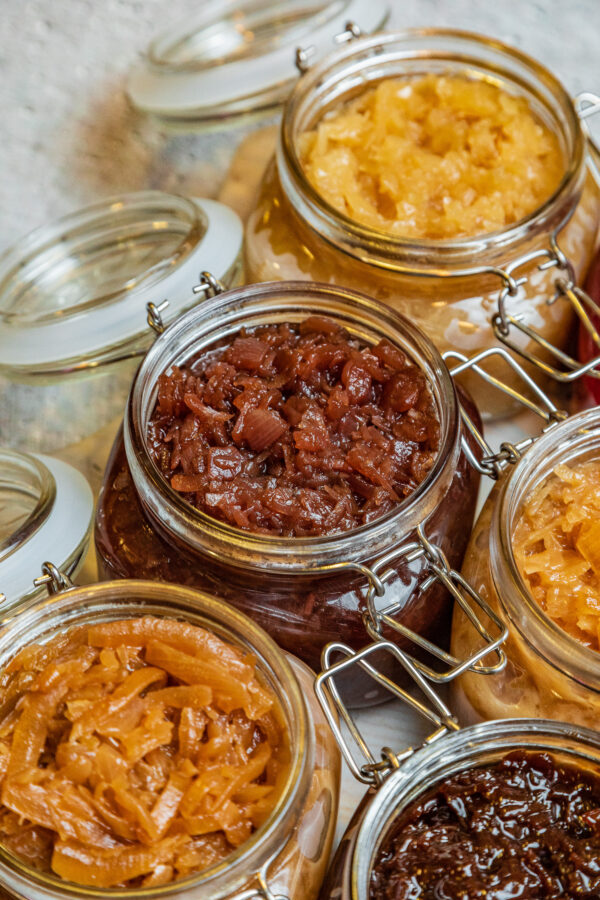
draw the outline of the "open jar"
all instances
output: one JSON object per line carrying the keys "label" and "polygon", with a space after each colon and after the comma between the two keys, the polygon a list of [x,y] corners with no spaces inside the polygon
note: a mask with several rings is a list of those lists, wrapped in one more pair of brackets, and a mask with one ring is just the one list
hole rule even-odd
{"label": "open jar", "polygon": [[[537,490],[547,485],[557,467],[567,466],[577,475],[583,465],[600,457],[600,409],[594,408],[554,425],[520,456],[516,455],[494,488],[475,525],[463,566],[463,574],[486,599],[508,627],[509,636],[504,647],[508,659],[505,669],[492,678],[474,682],[466,672],[455,684],[455,706],[465,719],[474,720],[522,716],[535,716],[558,719],[596,728],[600,694],[600,657],[582,630],[578,631],[577,621],[589,611],[574,598],[581,578],[593,606],[595,570],[579,555],[566,532],[558,536],[546,535],[542,518],[538,519],[539,551],[542,563],[549,542],[555,541],[554,556],[546,561],[551,567],[559,601],[562,581],[573,595],[574,608],[561,614],[574,625],[569,634],[560,624],[560,613],[549,606],[553,599],[547,594],[542,608],[518,563],[515,549],[516,529],[520,527],[526,503],[531,503],[535,524]],[[453,622],[452,639],[453,652],[472,652],[474,645],[467,624],[457,609]],[[560,522],[567,508],[559,504],[553,514]]]}
{"label": "open jar", "polygon": [[216,279],[228,286],[238,283],[240,272],[241,222],[231,210],[211,200],[192,200],[154,190],[109,198],[38,229],[19,241],[0,258],[0,385],[3,413],[0,419],[0,440],[5,444],[30,450],[52,451],[84,439],[121,414],[135,369],[152,339],[146,325],[146,306],[151,301],[158,307],[167,296],[170,304],[163,316],[168,322],[211,292]]}
{"label": "open jar", "polygon": [[[430,341],[406,319],[357,293],[325,285],[281,282],[232,290],[189,312],[158,337],[138,371],[130,394],[123,433],[115,443],[98,503],[96,521],[96,547],[101,577],[142,577],[199,586],[241,608],[282,646],[318,670],[322,647],[332,639],[361,647],[365,642],[364,615],[375,633],[393,626],[401,643],[427,657],[433,646],[446,644],[453,595],[464,601],[467,588],[457,580],[455,569],[460,565],[474,511],[478,477],[461,446],[474,455],[462,425],[457,391],[447,368]],[[403,502],[363,526],[312,537],[288,537],[242,530],[193,507],[184,496],[173,489],[152,458],[148,440],[148,423],[155,407],[160,375],[195,359],[198,354],[238,334],[242,330],[264,325],[301,323],[311,317],[325,317],[368,348],[384,338],[396,347],[424,374],[439,421],[439,444],[433,464],[423,480]],[[367,697],[357,677],[352,689],[352,703],[373,703],[379,695],[371,683]],[[451,672],[460,664],[437,649]],[[463,404],[475,421],[478,415],[465,396]]]}
{"label": "open jar", "polygon": [[[357,653],[341,644],[332,644],[324,651],[323,670],[316,679],[316,691],[352,776],[369,788],[342,838],[322,888],[319,900],[371,900],[399,896],[415,896],[448,898],[485,896],[497,900],[510,896],[529,897],[596,896],[598,888],[596,815],[600,799],[600,736],[594,731],[565,723],[539,719],[505,719],[464,727],[401,650],[389,643],[382,647],[374,644]],[[376,751],[340,698],[339,683],[346,672],[365,668],[373,679],[382,679],[374,654],[383,650],[398,659],[414,682],[410,692],[387,680],[387,689],[435,728],[420,744],[398,750],[386,746]]]}
{"label": "open jar", "polygon": [[[434,794],[453,778],[468,779],[470,771],[500,765],[511,753],[543,755],[551,758],[557,767],[567,767],[597,780],[600,774],[600,745],[597,733],[560,723],[530,719],[491,722],[462,729],[416,751],[387,777],[380,788],[368,794],[343,837],[320,895],[320,900],[369,900],[375,896],[372,886],[383,844],[388,840],[396,822],[418,804],[423,794]],[[446,860],[446,875],[439,889],[468,891],[470,885],[476,890],[481,890],[486,878],[475,866],[465,866],[465,874],[453,878],[453,871],[468,858],[464,851]],[[577,863],[572,859],[567,859],[562,874],[565,879],[578,880]],[[490,873],[486,896],[498,898],[508,895],[495,889],[499,879]],[[515,873],[510,885],[512,889],[526,878],[525,869]],[[439,860],[435,846],[429,853],[428,865],[433,867]],[[414,868],[414,880],[417,884],[423,868]],[[384,877],[389,878],[392,865],[388,861]],[[459,894],[447,892],[435,895],[450,898]],[[526,829],[521,822],[519,830],[525,840]],[[586,879],[587,869],[583,867],[582,880]],[[535,892],[523,896],[543,896]],[[537,886],[544,885],[543,876]]]}
{"label": "open jar", "polygon": [[30,455],[0,448],[0,595],[2,599],[2,611],[10,612],[24,601],[33,599],[45,592],[43,585],[32,585],[30,573],[46,555],[50,554],[67,576],[75,576],[80,571],[89,545],[93,514],[93,499],[91,490],[83,475],[64,462],[50,457]]}
{"label": "open jar", "polygon": [[[511,340],[524,351],[545,352],[526,330],[533,329],[542,339],[564,349],[573,316],[572,284],[585,275],[594,247],[599,219],[599,188],[587,165],[586,139],[574,104],[556,78],[537,62],[500,42],[468,33],[429,29],[376,35],[354,40],[312,67],[301,78],[286,104],[276,156],[263,181],[256,208],[249,218],[245,238],[246,278],[256,281],[303,278],[354,286],[405,314],[428,335],[442,352],[449,348],[472,354],[496,344],[499,331],[511,327]],[[555,192],[527,217],[496,231],[453,240],[408,239],[358,223],[326,201],[307,178],[300,149],[301,137],[341,104],[391,77],[413,79],[426,74],[460,76],[495,84],[509,95],[525,98],[534,114],[556,135],[564,158],[564,174]],[[510,408],[507,398],[497,398],[495,405],[479,403],[488,416],[504,413]],[[467,378],[468,391],[479,401],[478,384]],[[502,315],[500,326],[491,322],[499,311]],[[557,294],[567,300],[554,303]]]}
{"label": "open jar", "polygon": [[[0,668],[4,669],[20,650],[34,643],[44,644],[69,630],[150,616],[169,621],[198,626],[245,653],[253,654],[260,679],[277,698],[289,743],[289,766],[274,809],[265,821],[227,857],[203,871],[180,880],[147,888],[113,888],[107,893],[118,898],[193,898],[204,896],[245,900],[272,897],[313,899],[317,896],[330,851],[335,827],[339,781],[339,752],[312,690],[312,675],[301,662],[282,653],[265,633],[243,615],[211,597],[183,587],[139,581],[122,581],[74,588],[50,580],[51,598],[23,606],[17,615],[5,621],[0,640]],[[3,897],[48,900],[107,896],[106,889],[91,885],[84,886],[61,880],[58,876],[35,869],[0,845],[0,883]]]}

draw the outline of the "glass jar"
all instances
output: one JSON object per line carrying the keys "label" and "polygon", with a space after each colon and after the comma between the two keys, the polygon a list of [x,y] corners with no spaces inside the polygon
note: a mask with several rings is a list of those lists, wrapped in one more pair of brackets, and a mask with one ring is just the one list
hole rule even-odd
{"label": "glass jar", "polygon": [[[322,648],[328,641],[339,639],[355,647],[365,643],[363,617],[366,612],[374,630],[381,630],[380,616],[389,610],[405,633],[398,636],[402,646],[411,647],[414,640],[421,641],[420,653],[427,651],[427,640],[446,647],[452,602],[448,589],[455,574],[442,585],[418,536],[424,534],[445,554],[448,571],[460,566],[474,514],[478,477],[460,448],[464,436],[456,390],[447,368],[430,341],[403,317],[355,292],[323,285],[281,282],[229,291],[183,316],[158,338],[139,369],[130,394],[122,435],[117,439],[108,464],[96,514],[96,546],[101,577],[143,577],[198,586],[241,608],[282,646],[318,670]],[[158,376],[244,327],[301,321],[311,315],[325,315],[367,344],[374,344],[384,337],[400,347],[427,376],[441,426],[437,459],[424,481],[398,508],[353,531],[308,538],[294,538],[257,534],[236,529],[194,508],[169,485],[152,460],[146,443],[147,425],[155,404]],[[373,702],[379,695],[371,682],[367,698],[358,672],[352,687],[353,702]],[[475,420],[478,415],[466,397],[464,403]]]}
{"label": "glass jar", "polygon": [[[246,276],[248,280],[303,279],[350,285],[394,307],[422,329],[442,352],[449,348],[472,354],[497,343],[492,322],[503,292],[503,329],[507,315],[524,327],[536,330],[544,339],[564,348],[573,314],[571,302],[552,302],[566,262],[557,249],[557,241],[572,264],[574,277],[581,280],[589,265],[600,218],[600,188],[587,168],[586,140],[574,104],[558,80],[536,61],[495,40],[463,32],[428,29],[379,34],[355,40],[309,69],[296,86],[285,107],[277,153],[264,178],[255,209],[248,221],[245,238]],[[557,190],[540,208],[519,222],[496,232],[453,241],[409,240],[360,225],[328,205],[307,180],[299,156],[299,138],[330,110],[385,78],[402,76],[415,77],[429,72],[459,74],[492,82],[507,92],[525,98],[542,121],[558,136],[565,158],[565,175]],[[512,408],[506,397],[497,397],[492,405],[474,379],[466,378],[468,389],[487,416],[502,414]],[[514,341],[526,352],[539,345],[521,330]]]}
{"label": "glass jar", "polygon": [[[154,337],[147,323],[147,304],[160,305],[167,323],[211,291],[211,284],[202,274],[206,270],[230,287],[240,279],[241,223],[234,213],[215,201],[187,199],[153,190],[110,198],[31,232],[0,257],[0,400],[4,411],[0,419],[0,442],[13,447],[50,452],[81,440],[122,414],[132,377],[143,353]],[[169,300],[168,309],[162,303],[166,296]]]}
{"label": "glass jar", "polygon": [[6,449],[0,449],[0,593],[2,614],[10,612],[22,602],[40,596],[44,591],[43,585],[32,586],[30,572],[49,556],[57,561],[62,572],[69,576],[75,575],[80,571],[89,545],[93,513],[93,499],[91,490],[83,475],[67,464],[51,457],[27,455]]}
{"label": "glass jar", "polygon": [[[490,495],[475,525],[461,572],[496,611],[508,628],[509,636],[504,645],[507,663],[503,671],[476,683],[467,672],[454,685],[455,707],[466,721],[525,716],[558,719],[597,729],[600,706],[600,655],[568,634],[549,618],[529,593],[516,565],[512,545],[512,536],[525,499],[560,463],[569,464],[600,457],[600,407],[595,407],[552,427],[513,465],[508,468]],[[473,637],[458,609],[454,616],[451,647],[454,653],[473,650]]]}
{"label": "glass jar", "polygon": [[[452,734],[444,733],[434,742],[409,753],[407,760],[400,757],[400,766],[391,771],[387,770],[382,785],[368,793],[341,841],[320,895],[320,900],[369,900],[372,872],[379,849],[394,821],[423,794],[454,775],[472,768],[495,763],[513,750],[550,753],[558,765],[565,764],[600,776],[600,736],[596,733],[562,723],[531,719],[520,719],[487,723],[462,729]],[[467,872],[461,885],[465,892],[463,896],[481,896],[469,893],[469,876]],[[565,854],[565,873],[574,864]]]}
{"label": "glass jar", "polygon": [[[139,581],[123,581],[66,589],[43,602],[27,604],[5,624],[0,637],[0,670],[22,648],[32,642],[44,642],[71,627],[147,615],[175,618],[215,632],[222,639],[255,655],[260,673],[281,704],[290,739],[290,772],[279,802],[265,823],[224,861],[196,875],[163,886],[146,889],[110,889],[110,897],[185,900],[208,895],[215,900],[278,897],[303,900],[316,898],[327,864],[334,833],[339,787],[339,753],[312,689],[313,676],[302,663],[281,653],[267,635],[246,617],[210,596],[182,587]],[[34,870],[0,847],[0,885],[8,897],[32,900],[61,900],[65,898],[106,898],[106,889],[78,886]]]}
{"label": "glass jar", "polygon": [[[593,361],[600,364],[600,303],[600,252],[597,252],[587,275],[585,286],[586,293],[592,300],[596,306],[591,315],[591,323],[596,332],[595,338],[582,322],[579,329],[578,352],[579,361],[587,366]],[[581,405],[600,404],[600,369],[597,365],[583,380],[583,390],[579,390],[578,397]]]}

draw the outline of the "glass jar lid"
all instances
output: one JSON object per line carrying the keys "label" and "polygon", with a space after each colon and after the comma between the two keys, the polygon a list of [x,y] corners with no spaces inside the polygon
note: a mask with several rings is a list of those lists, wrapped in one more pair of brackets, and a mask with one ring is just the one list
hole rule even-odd
{"label": "glass jar lid", "polygon": [[153,336],[147,324],[146,303],[170,300],[163,318],[166,324],[198,301],[193,289],[204,269],[227,283],[233,279],[242,242],[242,225],[236,214],[225,206],[212,200],[188,199],[154,190],[109,198],[30,233],[0,257],[0,373],[14,379],[72,373],[134,355],[149,345]]}
{"label": "glass jar lid", "polygon": [[203,3],[201,11],[160,34],[150,45],[141,61],[131,71],[127,87],[128,96],[135,107],[146,113],[170,120],[219,121],[240,114],[274,109],[284,102],[298,76],[295,52],[298,47],[309,53],[311,61],[331,51],[338,35],[346,33],[349,26],[362,33],[370,33],[383,26],[389,12],[386,0],[241,0]]}
{"label": "glass jar lid", "polygon": [[0,590],[6,598],[1,611],[32,597],[44,589],[32,586],[32,580],[38,572],[43,561],[49,559],[55,560],[63,572],[70,575],[77,571],[87,549],[93,512],[92,492],[84,476],[68,464],[50,457],[21,454],[3,448],[0,452]]}

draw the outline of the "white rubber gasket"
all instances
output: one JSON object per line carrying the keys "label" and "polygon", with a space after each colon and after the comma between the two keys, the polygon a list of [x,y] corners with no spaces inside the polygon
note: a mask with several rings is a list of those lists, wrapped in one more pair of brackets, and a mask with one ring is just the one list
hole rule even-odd
{"label": "white rubber gasket", "polygon": [[[127,85],[127,93],[135,107],[147,113],[170,118],[203,117],[203,109],[211,119],[220,108],[242,101],[236,112],[250,111],[261,107],[261,98],[300,76],[295,63],[295,49],[299,42],[294,36],[287,40],[283,30],[278,45],[265,53],[212,65],[208,62],[204,68],[177,71],[174,67],[154,65],[147,57],[131,70]],[[347,23],[352,20],[365,34],[373,33],[385,20],[389,10],[387,0],[350,0],[335,14],[323,16],[324,22],[307,33],[301,41],[304,47],[311,47],[311,62],[335,50],[334,36],[344,31]],[[156,42],[176,44],[194,29],[194,20],[163,32]],[[204,14],[196,19],[197,29],[201,32],[203,20],[209,28],[209,15]],[[222,41],[227,44],[227,30],[223,23]],[[237,35],[233,23],[230,27],[233,41]]]}
{"label": "white rubber gasket", "polygon": [[57,363],[75,358],[92,357],[104,349],[137,338],[148,330],[146,304],[151,301],[158,305],[166,298],[170,304],[163,314],[165,324],[169,323],[193,302],[192,288],[198,281],[200,272],[207,270],[219,280],[232,267],[241,250],[243,231],[242,223],[236,213],[223,204],[211,200],[192,198],[204,212],[208,221],[207,232],[196,249],[149,291],[143,285],[127,293],[122,300],[105,307],[83,311],[80,315],[70,317],[67,325],[61,320],[40,326],[0,328],[0,360],[3,367],[25,368]]}
{"label": "white rubber gasket", "polygon": [[63,461],[43,455],[33,454],[49,470],[55,481],[56,497],[49,515],[34,534],[0,563],[0,591],[7,597],[1,611],[15,605],[24,597],[33,593],[33,580],[41,574],[41,566],[46,561],[52,562],[60,569],[86,539],[89,534],[94,508],[92,491],[85,477],[77,470]]}

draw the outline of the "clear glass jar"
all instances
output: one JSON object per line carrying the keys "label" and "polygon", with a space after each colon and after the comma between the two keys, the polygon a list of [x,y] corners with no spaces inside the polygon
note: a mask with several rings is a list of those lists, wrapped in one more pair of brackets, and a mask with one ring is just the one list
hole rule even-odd
{"label": "clear glass jar", "polygon": [[93,499],[91,489],[83,476],[72,467],[59,460],[43,456],[34,456],[0,448],[0,586],[3,614],[11,611],[25,600],[30,600],[44,592],[44,587],[32,585],[30,574],[45,559],[52,558],[66,575],[75,576],[81,569],[90,541],[93,512]]}
{"label": "clear glass jar", "polygon": [[[417,564],[400,559],[387,563],[406,543],[414,540],[417,526],[424,525],[428,538],[441,548],[453,570],[460,566],[474,514],[478,477],[461,450],[463,432],[456,389],[445,364],[429,340],[407,320],[363,296],[347,290],[302,282],[251,286],[226,293],[182,317],[157,340],[138,371],[130,396],[122,436],[117,439],[108,464],[96,514],[96,545],[100,577],[144,577],[193,585],[205,589],[237,606],[257,622],[283,647],[317,670],[323,645],[337,639],[356,647],[366,643],[363,615],[368,608],[366,566],[389,565],[384,596],[375,601],[379,610],[397,604],[397,618],[407,629],[446,647],[452,598],[437,580],[421,592],[420,585],[431,573],[422,558]],[[436,462],[423,482],[397,509],[353,531],[310,538],[289,538],[251,533],[234,528],[197,510],[172,489],[154,464],[146,444],[147,424],[155,404],[157,377],[175,365],[182,365],[203,349],[245,327],[301,321],[311,315],[326,315],[370,345],[385,337],[403,350],[427,376],[440,422],[440,443]],[[380,694],[368,680],[368,698],[358,671],[352,687],[353,703],[373,702]],[[463,401],[477,421],[477,412],[464,394]],[[412,642],[400,636],[401,646],[410,647]]]}
{"label": "clear glass jar", "polygon": [[112,197],[31,232],[0,257],[0,398],[4,412],[0,418],[0,442],[13,447],[49,452],[81,440],[122,414],[132,377],[155,333],[148,327],[146,305],[151,301],[158,307],[167,296],[170,302],[163,316],[166,323],[197,302],[207,287],[199,274],[206,269],[230,287],[240,280],[241,224],[234,213],[214,201],[188,199],[154,190]]}
{"label": "clear glass jar", "polygon": [[[289,776],[279,802],[266,822],[223,862],[185,880],[147,889],[109,890],[111,898],[191,900],[202,896],[217,900],[265,897],[255,875],[262,872],[272,894],[295,900],[315,900],[327,865],[335,828],[339,783],[339,752],[312,690],[312,675],[300,661],[281,653],[267,635],[246,617],[210,596],[182,587],[139,581],[120,581],[66,590],[39,603],[30,603],[4,625],[0,638],[0,670],[21,648],[33,642],[44,642],[70,627],[146,615],[175,618],[214,631],[221,638],[254,654],[262,676],[280,701],[289,734],[291,756]],[[106,898],[106,889],[78,886],[32,869],[0,847],[0,885],[7,897],[48,900]]]}
{"label": "clear glass jar", "polygon": [[[510,467],[492,491],[475,525],[461,572],[497,612],[509,629],[509,635],[503,647],[507,658],[506,668],[492,677],[475,681],[466,672],[454,685],[455,707],[464,721],[524,716],[558,719],[597,729],[600,706],[600,655],[570,636],[548,617],[529,593],[516,565],[512,547],[512,536],[525,498],[561,463],[569,464],[600,456],[600,406],[555,425],[535,442],[516,465]],[[473,637],[460,612],[455,611],[451,645],[454,652],[472,649]]]}
{"label": "clear glass jar", "polygon": [[[582,322],[579,329],[578,350],[578,355],[580,362],[587,364],[600,358],[600,348],[598,339],[594,340]],[[596,375],[586,375],[583,381],[583,389],[578,390],[578,399],[581,405],[600,404],[600,368],[596,367]],[[586,293],[600,309],[600,250],[594,257],[586,279],[585,287]],[[597,334],[600,334],[600,314],[592,315],[591,320]]]}
{"label": "clear glass jar", "polygon": [[[379,848],[396,818],[424,793],[455,774],[476,767],[495,763],[512,750],[549,752],[557,764],[567,764],[600,777],[600,736],[592,731],[546,720],[522,719],[486,723],[461,729],[417,750],[394,771],[386,776],[382,786],[368,794],[344,836],[337,851],[320,895],[320,900],[369,900],[371,874]],[[467,874],[464,879],[465,897],[469,895],[469,882]],[[573,864],[565,859],[565,869]]]}
{"label": "clear glass jar", "polygon": [[[507,274],[527,279],[507,301],[507,310],[557,346],[565,347],[573,311],[569,302],[553,302],[557,270],[536,268],[548,258],[529,254],[551,252],[553,236],[572,263],[578,280],[584,276],[594,247],[600,214],[600,188],[586,166],[586,141],[574,104],[560,83],[548,70],[523,54],[495,40],[467,33],[429,29],[375,35],[354,41],[308,70],[295,88],[285,108],[276,157],[264,177],[255,210],[248,220],[245,238],[246,276],[248,280],[307,279],[354,286],[399,310],[426,333],[442,352],[451,348],[471,355],[496,343],[491,323]],[[462,74],[488,80],[510,93],[525,97],[538,116],[558,135],[565,158],[565,176],[555,193],[540,208],[520,222],[497,232],[454,241],[412,241],[362,226],[342,214],[322,199],[305,177],[298,153],[299,137],[330,110],[367,87],[389,77],[423,75],[428,72]],[[467,388],[488,416],[505,413],[510,407],[506,397],[490,398],[481,393],[481,386],[467,376]],[[522,333],[518,339],[524,350],[534,349],[534,344]]]}

